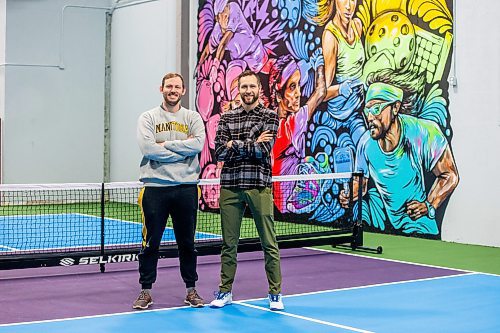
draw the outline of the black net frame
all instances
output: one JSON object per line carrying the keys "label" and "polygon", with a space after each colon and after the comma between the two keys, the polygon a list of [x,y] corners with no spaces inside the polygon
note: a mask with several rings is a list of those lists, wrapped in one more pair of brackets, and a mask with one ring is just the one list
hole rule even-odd
{"label": "black net frame", "polygon": [[[142,223],[142,216],[138,200],[139,194],[143,186],[138,182],[121,183],[71,184],[23,185],[0,185],[0,253],[0,269],[11,269],[37,267],[100,264],[101,271],[105,271],[105,264],[109,263],[135,261],[140,248]],[[275,225],[279,247],[283,249],[308,246],[348,244],[353,249],[363,246],[363,231],[361,218],[361,205],[357,205],[357,214],[353,212],[353,189],[354,179],[360,184],[363,178],[363,173],[301,175],[273,177],[273,184],[289,184],[291,188],[310,188],[305,198],[298,198],[309,203],[317,201],[311,188],[330,187],[331,195],[338,195],[339,187],[349,191],[349,208],[345,209],[339,217],[329,222],[314,219],[316,211],[302,212],[277,208],[292,205],[275,202]],[[220,232],[220,218],[217,200],[220,189],[217,179],[200,180],[199,188],[200,208],[198,212],[196,246],[199,255],[219,254],[222,243]],[[243,218],[241,236],[238,247],[239,252],[259,251],[261,247],[249,209]],[[177,257],[178,253],[172,229],[166,229],[160,250],[160,258]],[[362,186],[357,186],[358,198],[363,198]]]}

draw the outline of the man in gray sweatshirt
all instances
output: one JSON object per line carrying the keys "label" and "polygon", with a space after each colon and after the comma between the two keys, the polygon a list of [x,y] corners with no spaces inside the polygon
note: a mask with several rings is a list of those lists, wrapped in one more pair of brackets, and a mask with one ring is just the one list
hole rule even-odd
{"label": "man in gray sweatshirt", "polygon": [[168,217],[172,217],[173,228],[179,252],[180,271],[188,293],[183,302],[193,307],[201,307],[205,304],[194,287],[198,278],[196,270],[197,259],[194,243],[198,202],[198,193],[197,186],[200,170],[198,155],[201,151],[205,141],[205,133],[203,121],[199,114],[181,106],[180,101],[186,90],[182,76],[176,73],[169,73],[164,76],[160,90],[164,100],[161,105],[143,113],[138,119],[137,134],[138,143],[143,156],[140,166],[140,179],[145,185],[139,197],[143,218],[142,246],[139,255],[139,266],[141,293],[132,306],[136,309],[147,309],[153,302],[151,295],[151,288],[156,279],[159,247]]}

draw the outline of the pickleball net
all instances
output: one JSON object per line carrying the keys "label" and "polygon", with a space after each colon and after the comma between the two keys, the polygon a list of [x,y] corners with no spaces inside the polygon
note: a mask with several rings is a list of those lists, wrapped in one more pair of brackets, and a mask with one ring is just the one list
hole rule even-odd
{"label": "pickleball net", "polygon": [[[91,263],[103,263],[135,260],[142,241],[142,213],[137,201],[144,184],[137,182],[118,183],[0,185],[0,269]],[[280,247],[297,247],[336,243],[359,243],[359,221],[353,217],[361,215],[353,211],[352,191],[355,177],[361,179],[362,175],[354,173],[333,173],[273,177],[273,189],[275,208],[275,226]],[[219,253],[222,240],[219,203],[220,187],[218,179],[204,179],[199,182],[199,208],[197,220],[196,245],[200,255]],[[260,249],[257,232],[248,206],[241,226],[240,251],[251,251]],[[169,221],[163,236],[160,257],[176,257],[177,251],[171,221]],[[349,203],[346,209],[338,201],[341,190],[348,194]],[[100,259],[89,260],[89,256]]]}

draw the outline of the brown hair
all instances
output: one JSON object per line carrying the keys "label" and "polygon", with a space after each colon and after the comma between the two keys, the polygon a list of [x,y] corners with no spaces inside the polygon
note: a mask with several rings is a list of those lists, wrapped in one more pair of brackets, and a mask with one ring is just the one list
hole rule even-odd
{"label": "brown hair", "polygon": [[168,73],[163,77],[162,82],[162,87],[164,86],[165,80],[170,79],[175,77],[179,77],[181,79],[182,83],[182,87],[185,88],[184,80],[182,76],[180,74],[176,73]]}
{"label": "brown hair", "polygon": [[258,85],[260,87],[261,87],[261,83],[260,78],[256,73],[250,70],[245,70],[245,71],[241,73],[238,77],[238,88],[240,84],[240,81],[242,77],[253,76],[257,79]]}

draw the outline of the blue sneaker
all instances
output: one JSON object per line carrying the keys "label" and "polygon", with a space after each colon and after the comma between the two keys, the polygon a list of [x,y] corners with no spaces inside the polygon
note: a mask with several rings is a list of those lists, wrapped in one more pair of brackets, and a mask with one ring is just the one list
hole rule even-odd
{"label": "blue sneaker", "polygon": [[214,293],[215,297],[215,299],[209,305],[213,308],[221,308],[232,303],[232,293],[230,292],[223,292],[219,291]]}
{"label": "blue sneaker", "polygon": [[270,311],[271,310],[273,311],[277,311],[284,310],[284,305],[282,299],[282,295],[280,294],[268,294]]}

